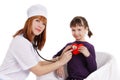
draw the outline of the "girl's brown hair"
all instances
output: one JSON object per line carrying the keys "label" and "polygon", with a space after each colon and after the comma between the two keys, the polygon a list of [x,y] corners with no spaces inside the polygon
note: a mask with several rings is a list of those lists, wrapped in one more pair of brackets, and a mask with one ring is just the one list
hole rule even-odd
{"label": "girl's brown hair", "polygon": [[70,23],[70,27],[75,27],[76,25],[83,26],[86,28],[88,28],[88,36],[91,37],[93,35],[89,28],[88,22],[87,21],[84,17],[80,16],[75,16],[77,17],[74,17]]}
{"label": "girl's brown hair", "polygon": [[[23,28],[17,31],[13,36],[14,37],[18,35],[23,34],[24,37],[32,43],[34,43],[40,51],[43,47],[46,41],[46,31],[47,19],[45,17],[41,16],[34,16],[29,18],[28,18]],[[32,35],[33,35],[32,28],[32,23],[34,19],[36,19],[37,18],[45,24],[45,29],[44,30],[40,35],[36,36],[35,37],[33,40]]]}

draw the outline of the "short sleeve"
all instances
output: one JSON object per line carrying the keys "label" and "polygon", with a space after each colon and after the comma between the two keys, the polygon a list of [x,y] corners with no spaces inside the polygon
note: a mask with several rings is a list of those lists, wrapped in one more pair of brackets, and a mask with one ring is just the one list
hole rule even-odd
{"label": "short sleeve", "polygon": [[26,39],[24,37],[18,36],[19,37],[14,37],[16,38],[12,41],[11,48],[11,52],[13,56],[16,60],[19,65],[20,65],[23,70],[26,70],[36,65],[37,63],[38,65],[39,60],[38,62],[38,58],[36,54],[34,49],[33,48],[32,44]]}

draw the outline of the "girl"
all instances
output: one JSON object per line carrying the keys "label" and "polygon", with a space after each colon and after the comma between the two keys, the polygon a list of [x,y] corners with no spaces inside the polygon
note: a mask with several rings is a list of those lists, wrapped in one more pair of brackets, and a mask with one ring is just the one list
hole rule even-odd
{"label": "girl", "polygon": [[[74,49],[72,58],[67,64],[67,66],[68,76],[66,80],[81,80],[85,79],[88,75],[97,69],[96,60],[95,52],[94,47],[94,46],[85,40],[85,35],[88,31],[88,36],[91,37],[92,33],[89,28],[88,24],[85,18],[81,16],[77,16],[73,18],[70,24],[70,29],[71,27],[72,34],[75,39],[75,41],[73,42],[68,43],[65,47],[58,52],[54,57],[59,56],[61,55],[62,51],[66,50],[67,48],[67,50],[72,47],[73,51]],[[56,74],[61,77],[65,76],[64,75],[64,68],[62,67],[56,70]]]}
{"label": "girl", "polygon": [[32,72],[37,76],[45,75],[46,74],[53,71],[67,63],[71,58],[72,56],[71,50],[62,53],[62,54],[59,60],[55,60],[54,58],[54,62],[40,61],[39,56],[36,52],[34,48],[34,45],[36,49],[42,50],[42,49],[44,46],[46,39],[46,34],[47,16],[47,12],[45,7],[41,5],[37,4],[39,5],[34,5],[29,8],[28,11],[28,18],[23,28],[18,31],[14,34],[13,39],[11,43],[5,58],[1,67],[0,68],[0,80],[25,80],[30,72]]}

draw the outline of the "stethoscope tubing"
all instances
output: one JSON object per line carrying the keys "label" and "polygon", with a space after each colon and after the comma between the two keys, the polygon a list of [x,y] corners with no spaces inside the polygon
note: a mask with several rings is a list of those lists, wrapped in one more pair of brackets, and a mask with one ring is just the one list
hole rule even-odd
{"label": "stethoscope tubing", "polygon": [[50,62],[54,62],[56,61],[46,59],[40,55],[36,47],[33,45],[33,47],[37,53],[39,57],[46,61]]}

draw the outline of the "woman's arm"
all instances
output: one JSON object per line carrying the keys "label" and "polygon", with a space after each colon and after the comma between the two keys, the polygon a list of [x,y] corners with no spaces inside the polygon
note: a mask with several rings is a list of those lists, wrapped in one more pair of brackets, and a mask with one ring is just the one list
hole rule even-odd
{"label": "woman's arm", "polygon": [[30,71],[34,73],[35,75],[40,76],[46,74],[55,70],[67,63],[72,57],[72,53],[70,52],[73,50],[68,50],[70,51],[66,51],[65,53],[62,53],[59,60],[53,63],[48,64],[44,65],[43,66],[43,62],[40,62],[36,65],[31,68],[30,67]]}
{"label": "woman's arm", "polygon": [[43,65],[47,65],[52,63],[60,59],[59,58],[58,56],[54,58],[50,61],[54,61],[53,62],[47,61],[40,61],[39,64]]}

